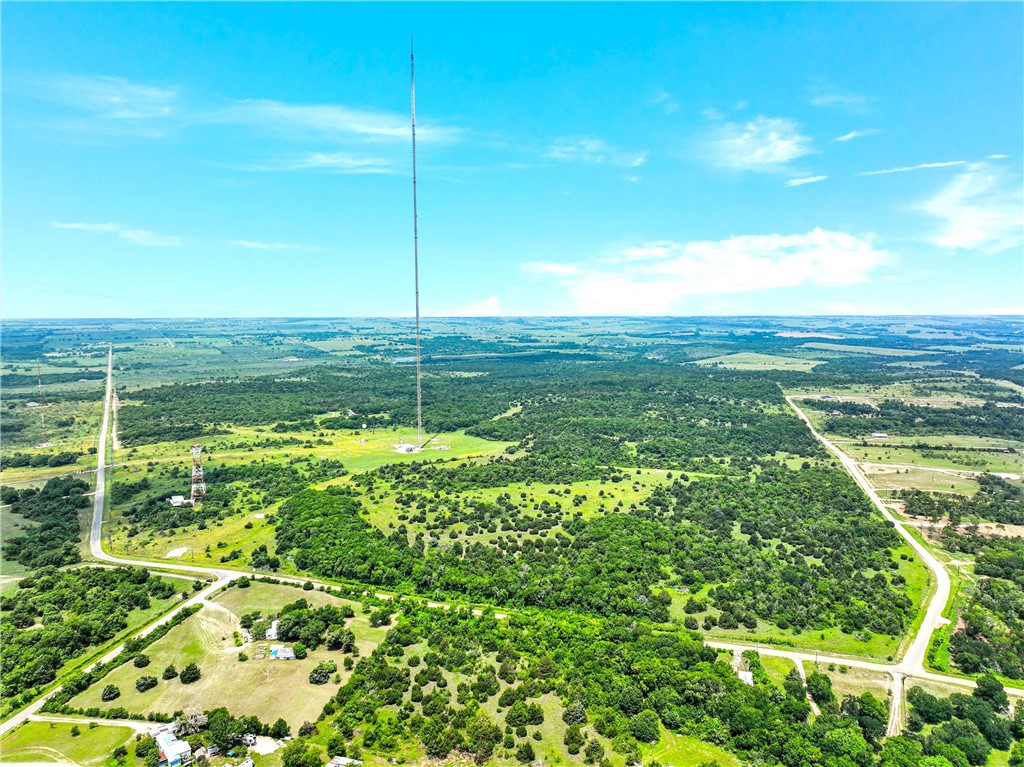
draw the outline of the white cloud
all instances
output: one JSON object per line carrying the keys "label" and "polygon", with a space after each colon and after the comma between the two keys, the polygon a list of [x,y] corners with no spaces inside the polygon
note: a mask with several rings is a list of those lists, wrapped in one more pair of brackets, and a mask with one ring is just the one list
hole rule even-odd
{"label": "white cloud", "polygon": [[563,285],[575,303],[575,310],[585,314],[669,314],[683,309],[681,302],[689,296],[716,296],[806,285],[840,287],[866,282],[874,270],[890,261],[890,252],[873,247],[871,240],[844,233],[817,228],[805,234],[740,236],[718,241],[700,241],[687,243],[661,242],[620,250],[620,263],[609,263],[613,258],[590,264],[530,263],[523,268],[535,276],[552,278]]}
{"label": "white cloud", "polygon": [[794,178],[785,182],[785,187],[795,187],[820,182],[826,180],[828,177],[824,175]]}
{"label": "white cloud", "polygon": [[923,211],[943,221],[939,230],[931,239],[939,247],[954,250],[964,249],[993,253],[1020,246],[1024,240],[1024,215],[1022,209],[1024,198],[1019,181],[1008,180],[1004,171],[984,163],[972,163],[922,206]]}
{"label": "white cloud", "polygon": [[999,160],[1008,158],[1008,155],[1002,154],[992,154],[987,156],[987,159]]}
{"label": "white cloud", "polygon": [[297,250],[304,249],[307,247],[299,244],[275,242],[267,242],[247,240],[232,240],[231,244],[235,246],[247,249],[262,250]]}
{"label": "white cloud", "polygon": [[581,162],[591,164],[604,164],[625,167],[640,167],[645,164],[649,152],[629,152],[613,147],[602,139],[590,137],[565,137],[554,140],[543,155],[552,159]]}
{"label": "white cloud", "polygon": [[136,121],[170,116],[177,108],[178,89],[142,85],[117,77],[62,76],[49,79],[32,81],[31,85],[33,95],[44,100],[55,102],[89,112],[95,116],[107,120]]}
{"label": "white cloud", "polygon": [[859,176],[872,176],[908,172],[923,169],[930,169],[965,165],[967,161],[961,160],[927,163],[923,163],[911,166],[900,166],[886,169],[871,171],[866,171],[858,173]]}
{"label": "white cloud", "polygon": [[115,234],[126,240],[139,245],[153,247],[176,247],[182,245],[182,237],[175,235],[161,235],[147,230],[129,227],[118,223],[89,223],[67,222],[53,222],[53,226],[58,228],[83,231],[99,234]]}
{"label": "white cloud", "polygon": [[814,88],[814,94],[810,100],[810,104],[821,107],[838,107],[854,113],[863,114],[869,111],[869,101],[867,97],[861,94],[844,91],[829,86]]}
{"label": "white cloud", "polygon": [[661,105],[664,112],[667,116],[674,113],[679,110],[679,105],[673,99],[672,94],[664,90],[660,89],[653,94],[648,103],[653,106]]}
{"label": "white cloud", "polygon": [[759,116],[746,123],[728,123],[713,128],[705,142],[705,158],[714,165],[725,168],[744,171],[777,171],[785,168],[789,162],[813,152],[812,139],[800,133],[800,126],[790,119]]}
{"label": "white cloud", "polygon": [[254,171],[284,171],[317,170],[343,174],[391,174],[399,172],[396,164],[389,158],[364,155],[343,151],[316,152],[297,157],[273,161],[257,165],[243,166],[239,169]]}
{"label": "white cloud", "polygon": [[492,295],[483,300],[467,305],[456,310],[446,316],[471,317],[494,317],[502,315],[498,296]]}
{"label": "white cloud", "polygon": [[[199,122],[244,124],[271,130],[306,133],[320,137],[337,140],[357,138],[366,141],[407,142],[411,133],[407,116],[401,114],[353,108],[341,105],[327,104],[300,105],[267,99],[238,100],[228,107],[197,117]],[[457,140],[462,132],[456,128],[423,123],[417,125],[417,140],[425,142],[448,142]]]}
{"label": "white cloud", "polygon": [[852,130],[847,133],[833,139],[834,142],[847,142],[856,139],[878,134],[882,132],[880,129],[870,128],[869,129],[857,130]]}

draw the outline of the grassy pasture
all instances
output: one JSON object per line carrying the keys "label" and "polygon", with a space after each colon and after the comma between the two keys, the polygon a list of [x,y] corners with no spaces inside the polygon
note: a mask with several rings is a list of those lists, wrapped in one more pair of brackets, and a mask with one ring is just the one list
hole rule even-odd
{"label": "grassy pasture", "polygon": [[880,491],[892,490],[915,489],[937,492],[946,492],[964,495],[974,495],[978,489],[978,483],[972,478],[921,468],[900,469],[882,465],[870,465],[863,467],[865,474],[874,487]]}
{"label": "grassy pasture", "polygon": [[783,370],[805,372],[809,372],[817,365],[823,364],[823,360],[818,360],[748,352],[742,352],[733,354],[698,360],[694,363],[705,366],[716,364],[728,369],[741,370]]}
{"label": "grassy pasture", "polygon": [[37,762],[71,763],[88,767],[97,767],[117,764],[109,755],[120,744],[128,747],[129,755],[124,764],[129,767],[142,763],[134,755],[130,745],[134,743],[135,733],[131,728],[122,726],[100,725],[92,729],[84,722],[78,725],[80,734],[72,737],[71,730],[74,724],[61,722],[30,721],[6,735],[0,745],[0,756],[4,762],[28,763]]}
{"label": "grassy pasture", "polygon": [[[337,690],[337,684],[313,685],[308,682],[308,673],[321,661],[330,659],[337,663],[343,683],[351,673],[343,670],[343,653],[319,648],[302,660],[280,661],[253,658],[256,646],[270,644],[263,642],[236,647],[233,638],[240,616],[217,601],[211,601],[199,613],[173,629],[145,651],[152,661],[145,669],[138,669],[131,662],[120,666],[95,685],[76,696],[69,705],[104,709],[121,705],[131,711],[144,714],[154,711],[166,713],[195,706],[205,709],[224,706],[237,715],[256,715],[268,723],[283,717],[295,730],[304,720],[314,721],[331,695]],[[267,615],[273,608],[260,606],[265,596],[270,604],[288,603],[315,593],[284,586],[253,584],[254,596],[229,594],[228,602],[244,612],[260,609]],[[370,628],[364,615],[347,622],[355,633],[361,654],[371,652],[385,632]],[[160,676],[165,666],[173,664],[179,670],[193,661],[199,665],[203,675],[199,681],[185,686],[178,678],[164,681]],[[156,676],[159,681],[155,688],[139,694],[134,683],[142,675]],[[104,703],[100,697],[103,687],[112,683],[121,690],[120,698]],[[283,590],[283,596],[267,597],[268,590]],[[245,662],[237,660],[242,650],[252,658]],[[336,603],[343,601],[321,594]]]}
{"label": "grassy pasture", "polygon": [[989,452],[936,448],[924,451],[907,446],[894,445],[886,441],[874,441],[865,446],[855,442],[843,443],[843,450],[859,461],[887,464],[907,465],[924,468],[940,468],[966,471],[1012,473],[1020,473],[1024,468],[1024,457],[1019,453]]}
{"label": "grassy pasture", "polygon": [[839,352],[874,355],[878,356],[911,357],[924,356],[937,353],[932,351],[917,350],[870,346],[859,346],[818,342],[811,342],[800,345],[804,348],[816,349]]}

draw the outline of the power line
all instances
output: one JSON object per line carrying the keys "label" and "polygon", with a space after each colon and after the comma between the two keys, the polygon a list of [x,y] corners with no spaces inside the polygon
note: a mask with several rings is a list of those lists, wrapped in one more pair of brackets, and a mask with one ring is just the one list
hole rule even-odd
{"label": "power line", "polygon": [[416,151],[415,85],[413,40],[411,35],[410,40],[411,113],[412,161],[413,222],[414,238],[415,311],[416,398],[417,406],[417,449],[421,451],[423,444],[422,409],[421,366],[420,312],[419,276],[418,257],[418,219],[417,196]]}

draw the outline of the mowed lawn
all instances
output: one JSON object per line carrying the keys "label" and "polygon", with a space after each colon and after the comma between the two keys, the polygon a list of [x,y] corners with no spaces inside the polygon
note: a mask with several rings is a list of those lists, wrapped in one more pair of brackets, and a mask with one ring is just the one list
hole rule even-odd
{"label": "mowed lawn", "polygon": [[[309,672],[321,661],[334,660],[344,683],[350,674],[343,669],[343,653],[322,648],[310,652],[304,660],[276,661],[254,658],[257,644],[267,646],[267,641],[236,647],[233,634],[239,627],[239,614],[217,601],[208,601],[200,611],[144,651],[152,662],[142,670],[129,661],[71,700],[72,707],[107,709],[122,706],[135,713],[159,712],[168,714],[190,708],[210,709],[223,706],[236,715],[255,715],[268,724],[282,717],[294,730],[305,721],[315,721],[325,704],[338,688],[338,684],[313,685],[308,682]],[[304,598],[313,606],[342,601],[323,593],[267,584],[256,584],[248,589],[231,588],[221,599],[242,613],[260,610],[266,615],[278,611],[282,605]],[[361,655],[369,655],[383,637],[385,629],[370,629],[365,616],[359,615],[346,623],[355,632]],[[187,686],[177,678],[165,681],[161,677],[165,666],[174,665],[179,672],[189,663],[198,663],[202,673],[201,679]],[[135,681],[143,675],[159,679],[156,687],[141,693],[136,690]],[[101,700],[102,688],[111,683],[120,688],[121,696],[107,703]],[[244,651],[251,657],[247,662],[238,661],[239,653]]]}
{"label": "mowed lawn", "polygon": [[[72,723],[30,721],[9,733],[0,744],[0,756],[4,762],[30,763],[35,762],[70,762],[87,767],[117,763],[111,758],[111,753],[117,746],[126,745],[131,755],[130,744],[134,742],[135,734],[130,727],[102,725],[90,729],[87,723],[78,724],[80,734],[74,737],[71,733]],[[125,763],[129,767],[137,762],[134,756],[130,755]]]}

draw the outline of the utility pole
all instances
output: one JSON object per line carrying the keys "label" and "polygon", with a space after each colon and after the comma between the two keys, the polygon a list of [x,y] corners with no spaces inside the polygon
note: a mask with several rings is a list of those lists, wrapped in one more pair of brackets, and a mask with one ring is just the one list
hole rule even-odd
{"label": "utility pole", "polygon": [[421,450],[423,445],[421,369],[420,312],[419,276],[418,255],[418,218],[417,193],[416,148],[415,88],[414,67],[414,51],[412,35],[410,41],[411,114],[412,160],[413,225],[414,243],[415,314],[416,393],[417,411],[417,450]]}

